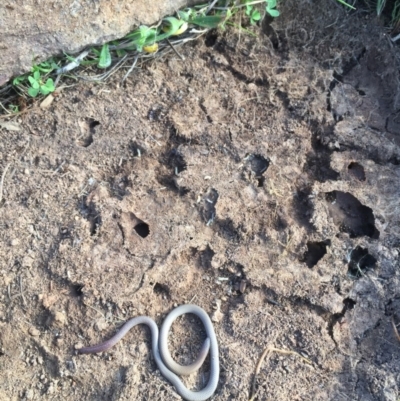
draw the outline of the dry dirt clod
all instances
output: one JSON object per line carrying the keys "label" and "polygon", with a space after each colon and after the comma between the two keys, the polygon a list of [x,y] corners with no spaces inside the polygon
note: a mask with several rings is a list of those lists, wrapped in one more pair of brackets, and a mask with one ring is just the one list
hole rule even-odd
{"label": "dry dirt clod", "polygon": [[40,336],[41,332],[36,328],[32,326],[33,327],[30,327],[28,331],[31,336],[36,337]]}

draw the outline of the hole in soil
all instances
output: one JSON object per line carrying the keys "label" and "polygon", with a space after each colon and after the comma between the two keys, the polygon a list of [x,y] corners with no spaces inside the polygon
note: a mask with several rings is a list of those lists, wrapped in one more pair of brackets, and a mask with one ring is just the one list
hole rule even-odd
{"label": "hole in soil", "polygon": [[82,132],[82,136],[78,139],[78,144],[83,147],[87,147],[91,145],[93,142],[93,134],[95,134],[95,129],[99,124],[100,126],[100,122],[92,118],[87,118],[83,121],[80,121],[79,124]]}
{"label": "hole in soil", "polygon": [[240,235],[237,228],[235,227],[234,223],[231,218],[228,218],[224,219],[217,219],[216,222],[217,229],[219,234],[228,241],[233,242],[238,242],[240,238]]}
{"label": "hole in soil", "polygon": [[143,238],[145,238],[149,235],[150,231],[149,226],[148,224],[144,222],[140,222],[134,226],[134,230],[135,230],[137,234]]}
{"label": "hole in soil", "polygon": [[200,207],[200,211],[204,220],[205,220],[207,226],[209,226],[213,224],[216,216],[216,210],[215,206],[218,200],[219,195],[217,191],[215,189],[211,188],[203,198],[202,204]]}
{"label": "hole in soil", "polygon": [[102,222],[100,213],[96,211],[95,206],[93,202],[88,203],[87,205],[87,199],[88,198],[84,197],[82,202],[79,206],[80,212],[83,217],[89,221],[90,225],[89,229],[90,231],[90,235],[92,236],[96,235],[100,226]]}
{"label": "hole in soil", "polygon": [[93,142],[93,136],[94,135],[90,134],[85,137],[80,139],[81,140],[77,143],[83,147],[87,147],[90,146]]}
{"label": "hole in soil", "polygon": [[217,31],[213,30],[206,35],[205,42],[206,47],[210,47],[214,46],[217,40],[218,36]]}
{"label": "hole in soil", "polygon": [[356,303],[357,302],[350,298],[345,298],[343,301],[343,308],[341,312],[333,314],[329,320],[328,325],[328,332],[331,338],[336,342],[334,339],[333,330],[334,326],[338,323],[340,324],[341,319],[343,318],[348,310],[352,310],[356,304]]}
{"label": "hole in soil", "polygon": [[88,119],[88,124],[90,132],[93,134],[95,133],[95,126],[96,128],[99,124],[100,126],[100,122],[91,118]]}
{"label": "hole in soil", "polygon": [[173,168],[173,173],[178,174],[183,171],[186,170],[187,166],[183,156],[181,155],[177,149],[173,149],[167,154],[166,163],[166,164],[172,168]]}
{"label": "hole in soil", "polygon": [[374,215],[372,209],[362,204],[359,200],[349,193],[340,191],[334,191],[324,194],[328,203],[328,207],[330,215],[334,222],[339,228],[340,232],[345,232],[349,234],[351,239],[352,238],[367,236],[374,239],[379,239],[379,231],[376,229]]}
{"label": "hole in soil", "polygon": [[59,232],[60,238],[61,241],[67,239],[71,238],[71,234],[69,229],[66,227],[61,227]]}
{"label": "hole in soil", "polygon": [[312,191],[310,187],[305,187],[297,192],[293,198],[292,203],[295,213],[296,220],[304,227],[309,231],[313,231],[314,229],[313,225],[310,221],[314,210],[314,207],[310,197]]}
{"label": "hole in soil", "polygon": [[351,162],[348,166],[348,170],[349,174],[360,181],[365,181],[366,178],[365,173],[364,167],[360,164],[356,162]]}
{"label": "hole in soil", "polygon": [[331,242],[330,240],[326,240],[324,241],[317,242],[313,242],[311,241],[307,242],[307,250],[304,254],[302,260],[301,258],[301,262],[303,262],[310,268],[314,267],[319,261],[327,252],[327,246],[331,246]]}
{"label": "hole in soil", "polygon": [[83,291],[84,285],[82,284],[73,284],[71,287],[71,295],[75,297],[78,297],[83,295]]}
{"label": "hole in soil", "polygon": [[369,253],[368,249],[358,246],[352,250],[348,256],[348,274],[353,277],[357,278],[363,275],[368,269],[373,267],[376,265],[377,259]]}
{"label": "hole in soil", "polygon": [[153,288],[153,292],[163,297],[164,298],[170,298],[170,291],[168,287],[169,286],[163,285],[165,284],[156,283]]}
{"label": "hole in soil", "polygon": [[247,155],[245,159],[248,163],[251,171],[257,181],[257,187],[263,187],[265,181],[265,177],[263,177],[263,175],[267,170],[269,166],[270,162],[268,159],[258,154],[249,154],[251,155]]}
{"label": "hole in soil", "polygon": [[354,309],[354,305],[355,306],[357,302],[350,298],[345,298],[343,301],[345,311]]}
{"label": "hole in soil", "polygon": [[211,267],[212,258],[214,257],[215,253],[209,245],[205,248],[205,249],[198,252],[198,263],[199,267],[202,267],[206,269],[210,269],[212,266]]}

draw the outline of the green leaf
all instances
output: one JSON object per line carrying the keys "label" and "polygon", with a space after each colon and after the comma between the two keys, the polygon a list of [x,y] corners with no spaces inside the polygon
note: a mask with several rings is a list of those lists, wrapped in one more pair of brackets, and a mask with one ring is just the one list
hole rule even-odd
{"label": "green leaf", "polygon": [[267,6],[268,9],[271,9],[276,7],[277,3],[277,1],[275,0],[267,0],[268,5]]}
{"label": "green leaf", "polygon": [[40,72],[37,70],[35,72],[34,70],[33,77],[36,81],[39,81],[41,77],[41,76]]}
{"label": "green leaf", "polygon": [[100,54],[99,62],[98,63],[98,67],[104,69],[104,68],[108,68],[111,64],[111,56],[108,44],[104,44],[102,47]]}
{"label": "green leaf", "polygon": [[16,86],[20,84],[21,83],[26,80],[26,76],[21,76],[14,78],[12,83],[13,83],[14,86]]}
{"label": "green leaf", "polygon": [[222,16],[198,16],[191,18],[189,22],[202,27],[209,28],[215,28],[225,20],[225,16],[221,15]]}
{"label": "green leaf", "polygon": [[31,76],[28,76],[28,79],[30,83],[32,88],[37,89],[38,89],[40,85],[38,84],[40,83]]}
{"label": "green leaf", "polygon": [[118,58],[121,58],[127,54],[127,52],[125,50],[121,49],[116,49],[116,53]]}
{"label": "green leaf", "polygon": [[177,19],[178,18],[172,17],[168,17],[163,20],[165,24],[164,29],[165,27],[165,32],[172,36],[173,34],[177,32],[185,21]]}
{"label": "green leaf", "polygon": [[39,88],[34,88],[32,87],[28,89],[28,92],[29,96],[34,97],[36,97],[37,96],[39,92]]}
{"label": "green leaf", "polygon": [[52,78],[48,78],[45,84],[45,87],[49,89],[52,93],[55,89],[54,84],[54,82]]}
{"label": "green leaf", "polygon": [[280,15],[279,11],[275,9],[271,9],[267,8],[266,10],[268,14],[269,13],[272,17],[278,17]]}
{"label": "green leaf", "polygon": [[49,93],[53,91],[50,90],[44,85],[43,84],[40,88],[40,93],[45,96],[49,94]]}
{"label": "green leaf", "polygon": [[178,14],[181,19],[186,22],[188,22],[190,18],[191,14],[190,12],[180,11],[178,11]]}
{"label": "green leaf", "polygon": [[143,25],[138,28],[139,29],[127,35],[126,38],[131,40],[132,41],[132,45],[134,45],[138,51],[142,51],[144,45],[153,43],[156,41],[157,31],[156,29],[147,27],[148,26]]}
{"label": "green leaf", "polygon": [[251,19],[254,21],[259,21],[261,19],[261,15],[259,11],[258,10],[254,10],[251,16]]}
{"label": "green leaf", "polygon": [[245,13],[248,17],[249,16],[251,15],[252,7],[251,5],[246,5],[246,9]]}

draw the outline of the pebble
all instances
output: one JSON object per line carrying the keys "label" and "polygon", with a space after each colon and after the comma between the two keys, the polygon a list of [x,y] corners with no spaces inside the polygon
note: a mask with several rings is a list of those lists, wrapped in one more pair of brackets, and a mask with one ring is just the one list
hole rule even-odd
{"label": "pebble", "polygon": [[59,323],[63,325],[67,324],[67,319],[64,313],[57,311],[54,314],[54,321]]}
{"label": "pebble", "polygon": [[31,336],[36,337],[40,336],[41,333],[40,332],[37,328],[33,327],[30,327],[28,331]]}
{"label": "pebble", "polygon": [[211,320],[214,322],[218,323],[222,320],[223,316],[223,313],[219,310],[215,310],[212,316]]}

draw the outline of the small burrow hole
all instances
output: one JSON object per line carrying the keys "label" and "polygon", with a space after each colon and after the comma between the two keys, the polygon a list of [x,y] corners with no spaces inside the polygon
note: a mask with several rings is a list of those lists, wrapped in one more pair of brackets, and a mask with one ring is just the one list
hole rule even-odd
{"label": "small burrow hole", "polygon": [[373,255],[369,254],[368,249],[358,246],[349,253],[348,258],[348,274],[353,277],[357,278],[363,275],[368,269],[372,268],[376,265],[377,259]]}
{"label": "small burrow hole", "polygon": [[251,169],[257,177],[261,177],[261,175],[265,173],[269,166],[270,162],[268,159],[260,155],[255,154],[257,155],[250,155],[248,159],[250,163]]}
{"label": "small burrow hole", "polygon": [[137,234],[143,238],[145,238],[149,235],[150,231],[149,226],[148,224],[144,222],[140,222],[134,226],[134,230],[135,230]]}
{"label": "small burrow hole", "polygon": [[311,241],[307,242],[307,250],[304,254],[302,259],[300,260],[303,262],[310,268],[314,267],[323,257],[327,252],[327,247],[331,245],[331,241],[330,240],[326,240],[326,241],[315,242]]}
{"label": "small burrow hole", "polygon": [[210,47],[214,46],[217,40],[218,36],[217,32],[216,30],[212,30],[206,35],[205,42],[206,47]]}
{"label": "small burrow hole", "polygon": [[374,215],[371,208],[361,204],[359,200],[349,193],[340,191],[334,191],[325,193],[325,198],[328,203],[329,214],[341,232],[345,232],[349,234],[350,238],[365,236],[375,239],[379,239],[379,232],[376,228]]}
{"label": "small burrow hole", "polygon": [[356,305],[356,301],[351,298],[348,297],[343,300],[344,308],[344,312],[348,310],[350,310],[354,309],[355,305]]}
{"label": "small burrow hole", "polygon": [[366,179],[366,177],[364,167],[360,164],[356,162],[351,162],[348,166],[348,170],[349,174],[355,178],[360,181],[365,181]]}
{"label": "small burrow hole", "polygon": [[215,254],[215,253],[209,245],[207,245],[205,249],[198,252],[198,266],[206,269],[210,269],[212,266],[212,260]]}
{"label": "small burrow hole", "polygon": [[83,295],[83,291],[84,285],[82,284],[73,284],[71,287],[71,295],[75,297],[79,297]]}
{"label": "small burrow hole", "polygon": [[100,125],[100,122],[91,118],[89,118],[88,121],[89,130],[92,134],[95,133],[95,128]]}
{"label": "small burrow hole", "polygon": [[78,143],[83,147],[87,147],[91,145],[93,142],[93,136],[94,135],[90,134],[85,137],[80,139]]}
{"label": "small burrow hole", "polygon": [[269,160],[263,156],[256,154],[251,154],[246,156],[245,160],[247,163],[246,169],[250,169],[250,175],[256,179],[257,183],[257,187],[263,187],[265,182],[265,178],[263,175],[267,170],[270,164]]}
{"label": "small burrow hole", "polygon": [[168,287],[169,286],[163,285],[165,284],[156,283],[153,288],[153,292],[159,295],[163,298],[170,298],[170,291]]}

